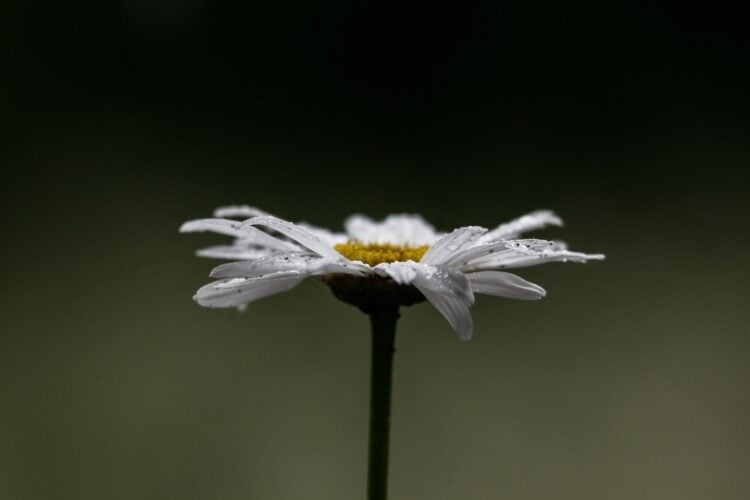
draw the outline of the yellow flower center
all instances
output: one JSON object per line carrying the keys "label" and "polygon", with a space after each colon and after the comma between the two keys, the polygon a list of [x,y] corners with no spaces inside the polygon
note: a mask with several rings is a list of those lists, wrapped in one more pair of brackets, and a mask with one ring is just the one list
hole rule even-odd
{"label": "yellow flower center", "polygon": [[410,260],[418,263],[429,247],[429,245],[415,246],[384,244],[366,244],[353,240],[344,243],[335,245],[334,249],[349,260],[356,260],[372,266],[382,263],[401,262]]}

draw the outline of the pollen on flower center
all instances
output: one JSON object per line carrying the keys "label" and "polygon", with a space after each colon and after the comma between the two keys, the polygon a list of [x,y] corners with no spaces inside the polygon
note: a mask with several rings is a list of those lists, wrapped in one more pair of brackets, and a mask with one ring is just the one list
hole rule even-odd
{"label": "pollen on flower center", "polygon": [[430,246],[428,245],[414,246],[387,244],[367,244],[352,240],[344,243],[335,245],[334,249],[349,260],[360,261],[371,266],[382,263],[401,262],[410,260],[418,263]]}

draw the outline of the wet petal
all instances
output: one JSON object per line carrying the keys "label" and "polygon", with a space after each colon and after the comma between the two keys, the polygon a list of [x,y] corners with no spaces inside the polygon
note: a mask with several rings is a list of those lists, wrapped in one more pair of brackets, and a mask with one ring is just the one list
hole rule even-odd
{"label": "wet petal", "polygon": [[196,252],[198,256],[211,258],[233,260],[251,260],[266,257],[272,252],[267,249],[262,249],[255,247],[243,245],[222,245],[218,246],[214,246],[201,249]]}
{"label": "wet petal", "polygon": [[334,232],[308,223],[301,222],[296,224],[300,227],[321,239],[323,241],[330,246],[342,243],[345,243],[350,239],[346,234]]}
{"label": "wet petal", "polygon": [[417,286],[425,297],[447,320],[458,337],[462,340],[467,340],[471,339],[473,331],[473,323],[468,304],[464,301],[454,295],[438,292],[429,288]]}
{"label": "wet petal", "polygon": [[271,229],[286,236],[299,244],[324,257],[335,258],[344,258],[320,238],[299,226],[290,222],[270,216],[262,216],[249,219],[243,222],[242,227],[263,226]]}
{"label": "wet petal", "polygon": [[524,300],[534,300],[543,298],[546,294],[545,290],[541,287],[533,283],[529,282],[518,276],[513,274],[499,271],[481,271],[468,274],[467,277],[474,292],[484,294]]}
{"label": "wet petal", "polygon": [[240,238],[247,243],[279,250],[287,250],[294,249],[294,246],[259,230],[251,226],[244,226],[240,222],[229,219],[211,218],[213,219],[201,219],[185,222],[180,228],[180,233],[193,232],[204,232],[208,231]]}
{"label": "wet petal", "polygon": [[416,265],[417,275],[413,283],[434,307],[446,318],[456,334],[463,340],[471,339],[473,328],[473,324],[469,308],[474,300],[473,292],[466,276],[457,270],[437,268],[426,265]]}
{"label": "wet petal", "polygon": [[202,307],[240,307],[264,297],[289,290],[299,284],[306,277],[294,272],[281,272],[262,277],[264,278],[224,280],[208,284],[199,289],[194,298]]}
{"label": "wet petal", "polygon": [[495,269],[508,269],[534,266],[554,262],[573,262],[584,263],[591,260],[602,260],[606,257],[602,254],[588,254],[564,250],[551,250],[535,252],[531,251],[507,250],[476,259],[462,266],[461,269],[467,272]]}
{"label": "wet petal", "polygon": [[182,224],[179,230],[180,233],[195,232],[212,232],[237,237],[241,235],[237,232],[241,224],[237,221],[220,218],[207,218],[188,221]]}
{"label": "wet petal", "polygon": [[287,254],[271,256],[253,261],[236,262],[220,265],[211,272],[211,278],[233,278],[237,277],[254,278],[282,271],[295,271],[308,276],[318,276],[328,274],[345,274],[360,275],[370,271],[368,267],[340,259],[335,260],[325,259],[313,254]]}
{"label": "wet petal", "polygon": [[522,240],[502,240],[478,244],[465,249],[453,256],[450,260],[450,264],[457,267],[461,267],[468,263],[494,254],[499,255],[507,255],[526,254],[533,255],[543,251],[565,249],[564,243],[555,241],[536,239],[526,239]]}
{"label": "wet petal", "polygon": [[210,278],[257,278],[265,275],[282,271],[295,271],[299,272],[306,268],[307,263],[313,259],[321,259],[317,255],[306,253],[274,255],[268,256],[258,259],[246,261],[233,262],[217,266],[210,273]]}
{"label": "wet petal", "polygon": [[542,228],[549,225],[562,226],[563,220],[553,212],[549,210],[538,210],[522,216],[509,222],[502,224],[482,237],[481,241],[486,242],[501,239],[511,239],[516,238],[522,234],[531,231]]}
{"label": "wet petal", "polygon": [[382,244],[387,243],[399,245],[408,245],[417,246],[425,244],[431,244],[437,239],[438,235],[433,226],[426,222],[421,216],[413,214],[397,214],[389,216],[382,221],[375,221],[368,217],[361,215],[352,215],[345,221],[344,226],[347,234],[351,239],[366,243],[377,243]]}
{"label": "wet petal", "polygon": [[421,262],[432,265],[448,264],[455,256],[460,254],[465,249],[471,246],[482,235],[487,232],[486,228],[475,226],[468,226],[457,229],[442,237],[433,244],[421,259]]}
{"label": "wet petal", "polygon": [[410,284],[413,282],[417,275],[419,264],[411,262],[394,262],[392,263],[382,263],[375,266],[374,271],[382,276],[389,277],[399,284],[405,285]]}
{"label": "wet petal", "polygon": [[261,216],[267,216],[271,214],[257,208],[246,205],[232,205],[230,206],[225,206],[217,208],[214,212],[214,217],[220,218],[235,217],[247,218]]}

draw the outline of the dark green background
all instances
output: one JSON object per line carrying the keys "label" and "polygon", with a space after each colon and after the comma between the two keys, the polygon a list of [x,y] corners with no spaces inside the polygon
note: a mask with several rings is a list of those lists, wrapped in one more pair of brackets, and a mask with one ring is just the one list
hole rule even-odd
{"label": "dark green background", "polygon": [[200,308],[190,299],[214,263],[193,257],[194,249],[221,241],[221,237],[176,234],[181,221],[208,215],[216,205],[247,202],[279,215],[336,228],[349,213],[420,212],[443,230],[466,224],[494,225],[536,208],[552,208],[565,218],[567,227],[538,233],[568,240],[574,249],[608,254],[604,263],[552,265],[518,273],[546,287],[549,297],[534,304],[481,296],[474,307],[475,339],[462,344],[435,310],[423,304],[404,311],[397,340],[391,490],[393,499],[744,499],[750,495],[750,339],[747,332],[748,92],[747,42],[740,17],[713,5],[698,11],[659,4],[579,5],[545,2],[490,3],[450,8],[353,4],[240,6],[221,1],[123,2],[3,3],[0,23],[3,77],[0,83],[3,256],[0,349],[0,499],[348,499],[364,497],[369,351],[367,319],[316,282],[254,304],[244,313]]}

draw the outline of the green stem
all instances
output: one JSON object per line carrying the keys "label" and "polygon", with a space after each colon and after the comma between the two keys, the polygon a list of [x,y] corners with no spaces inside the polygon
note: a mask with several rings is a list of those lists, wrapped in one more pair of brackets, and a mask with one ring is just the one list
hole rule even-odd
{"label": "green stem", "polygon": [[368,500],[385,500],[387,496],[387,486],[391,400],[392,372],[396,324],[399,317],[398,307],[380,309],[370,312],[372,336],[372,349],[369,447],[368,488]]}

